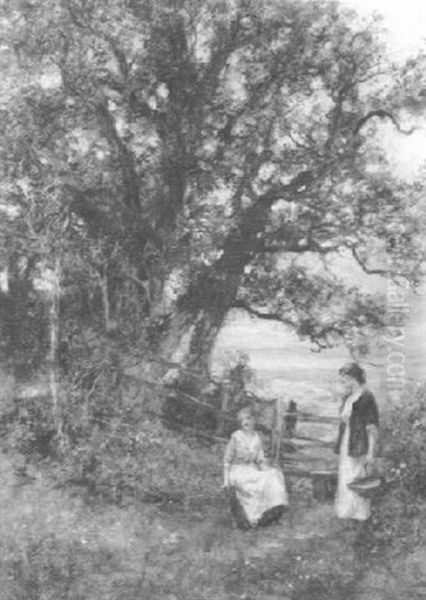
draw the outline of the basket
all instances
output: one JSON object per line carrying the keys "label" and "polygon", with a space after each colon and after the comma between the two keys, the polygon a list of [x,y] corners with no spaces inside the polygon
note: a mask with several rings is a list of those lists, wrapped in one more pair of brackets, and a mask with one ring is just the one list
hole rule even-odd
{"label": "basket", "polygon": [[356,493],[361,496],[368,499],[375,497],[382,493],[384,490],[385,484],[385,480],[383,476],[375,474],[373,474],[360,478],[355,479],[352,483],[348,484],[349,488]]}

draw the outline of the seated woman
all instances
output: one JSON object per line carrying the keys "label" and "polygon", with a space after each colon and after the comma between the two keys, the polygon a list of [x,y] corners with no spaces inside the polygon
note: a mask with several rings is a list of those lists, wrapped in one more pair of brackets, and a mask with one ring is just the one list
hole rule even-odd
{"label": "seated woman", "polygon": [[258,525],[266,525],[279,518],[288,504],[288,500],[284,477],[281,471],[266,464],[261,438],[255,430],[255,422],[250,408],[244,408],[238,414],[240,429],[233,433],[225,451],[224,462],[224,488],[231,487],[235,492],[234,508],[237,516],[237,524],[241,527],[254,527]]}

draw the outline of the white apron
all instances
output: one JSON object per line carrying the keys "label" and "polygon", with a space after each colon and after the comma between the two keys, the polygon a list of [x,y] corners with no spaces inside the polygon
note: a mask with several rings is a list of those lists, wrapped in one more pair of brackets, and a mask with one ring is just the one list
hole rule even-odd
{"label": "white apron", "polygon": [[360,394],[350,396],[346,400],[341,413],[341,419],[345,422],[346,426],[340,447],[338,477],[338,483],[335,507],[338,518],[345,519],[366,520],[370,517],[371,508],[370,501],[362,497],[347,486],[356,479],[366,476],[365,460],[365,456],[357,457],[353,457],[348,454],[349,450],[350,428],[350,417],[352,413],[352,406],[359,396]]}

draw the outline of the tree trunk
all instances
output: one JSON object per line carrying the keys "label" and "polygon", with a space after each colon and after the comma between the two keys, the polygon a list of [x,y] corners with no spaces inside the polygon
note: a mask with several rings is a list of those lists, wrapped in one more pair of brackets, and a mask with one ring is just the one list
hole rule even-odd
{"label": "tree trunk", "polygon": [[178,301],[175,319],[185,324],[187,333],[190,326],[188,349],[185,361],[187,365],[208,375],[210,355],[220,329],[230,309],[235,306],[245,267],[262,248],[262,235],[265,231],[271,208],[277,201],[285,197],[293,200],[300,187],[303,191],[315,179],[310,169],[297,174],[292,181],[277,192],[266,193],[257,199],[247,208],[242,210],[233,228],[224,243],[221,256],[213,265],[198,274]]}
{"label": "tree trunk", "polygon": [[60,415],[59,402],[58,364],[59,328],[59,310],[60,292],[61,270],[61,261],[58,253],[55,257],[53,274],[49,316],[50,336],[50,340],[48,356],[49,380],[49,387],[52,403],[52,411],[56,430],[56,434],[60,444],[63,444],[62,420]]}
{"label": "tree trunk", "polygon": [[226,313],[219,315],[208,310],[201,310],[196,313],[178,308],[169,319],[167,330],[159,347],[157,353],[160,361],[179,363],[182,367],[190,369],[201,376],[208,376],[210,369],[210,356],[218,334],[223,323]]}
{"label": "tree trunk", "polygon": [[213,348],[227,313],[227,310],[220,311],[203,310],[198,316],[197,320],[192,329],[190,337],[188,351],[185,362],[185,366],[206,376],[209,375],[211,366],[210,361]]}
{"label": "tree trunk", "polygon": [[109,298],[108,287],[108,283],[107,266],[103,265],[101,274],[98,272],[102,301],[104,319],[105,331],[108,332],[112,330],[111,314]]}
{"label": "tree trunk", "polygon": [[[187,366],[208,376],[210,369],[210,357],[218,334],[230,309],[235,305],[245,266],[249,263],[259,246],[258,233],[264,230],[271,204],[265,203],[253,205],[243,213],[236,227],[225,242],[221,257],[214,265],[202,272],[198,276],[190,285],[187,291],[178,302],[178,313],[176,317],[182,319],[182,315],[185,314],[186,331],[190,338],[187,344],[187,352],[182,362]],[[192,326],[189,335],[187,330]]]}

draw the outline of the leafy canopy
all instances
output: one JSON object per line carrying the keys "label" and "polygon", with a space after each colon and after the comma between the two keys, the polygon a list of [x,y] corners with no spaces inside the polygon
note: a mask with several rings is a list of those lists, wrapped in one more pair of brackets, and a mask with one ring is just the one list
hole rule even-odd
{"label": "leafy canopy", "polygon": [[[379,299],[350,290],[326,269],[316,274],[297,257],[313,255],[324,257],[346,250],[365,271],[387,271],[372,261],[370,247],[384,247],[396,220],[404,216],[407,224],[397,250],[414,279],[419,260],[417,238],[420,226],[416,211],[421,186],[403,186],[394,181],[378,148],[368,143],[380,118],[397,122],[398,109],[389,76],[395,72],[384,56],[378,22],[366,23],[334,2],[254,0],[61,0],[12,0],[4,4],[3,37],[11,68],[2,89],[3,133],[7,141],[3,149],[3,200],[19,214],[9,221],[21,230],[12,244],[17,256],[31,254],[33,264],[48,262],[61,244],[67,273],[64,281],[80,280],[92,299],[92,319],[100,326],[96,308],[102,307],[100,287],[103,280],[108,282],[107,298],[120,330],[129,332],[137,321],[139,334],[162,317],[183,313],[192,324],[201,310],[215,316],[214,326],[219,328],[230,308],[241,307],[258,315],[284,320],[322,346],[342,337],[351,340],[355,329],[381,326],[384,316]],[[72,298],[70,316],[78,320],[84,310]],[[26,247],[26,240],[34,233],[38,242]],[[388,245],[387,254],[397,251]]]}

